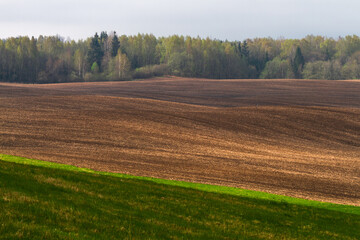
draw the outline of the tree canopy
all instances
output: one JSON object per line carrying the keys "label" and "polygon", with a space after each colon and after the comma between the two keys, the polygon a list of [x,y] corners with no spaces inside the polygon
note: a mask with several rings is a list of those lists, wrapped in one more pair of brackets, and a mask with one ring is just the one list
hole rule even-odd
{"label": "tree canopy", "polygon": [[360,78],[360,39],[357,35],[342,37],[336,39],[310,35],[302,39],[281,39],[263,38],[247,39],[243,41],[222,41],[215,39],[174,35],[167,37],[156,37],[151,34],[140,34],[132,36],[123,35],[119,36],[114,32],[110,33],[102,32],[85,40],[73,41],[64,39],[59,36],[19,37],[0,40],[0,81],[12,82],[37,83],[79,81],[119,80],[157,76],[168,74],[187,77],[216,78],[286,78],[329,79],[347,79]]}

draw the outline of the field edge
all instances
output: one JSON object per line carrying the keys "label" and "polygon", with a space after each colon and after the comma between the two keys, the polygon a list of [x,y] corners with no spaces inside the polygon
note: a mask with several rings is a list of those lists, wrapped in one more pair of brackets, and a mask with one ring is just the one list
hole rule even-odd
{"label": "field edge", "polygon": [[239,188],[206,184],[190,182],[172,180],[148,177],[137,176],[126,174],[97,171],[90,169],[77,167],[72,165],[63,164],[51,162],[4,154],[0,154],[0,161],[4,161],[9,162],[26,165],[56,169],[66,170],[76,172],[82,172],[128,179],[136,179],[146,181],[150,181],[159,184],[188,188],[208,192],[231,195],[248,198],[253,198],[270,201],[312,207],[341,212],[360,215],[360,207],[351,205],[347,205],[324,202],[317,201],[298,198],[264,192],[249,190]]}

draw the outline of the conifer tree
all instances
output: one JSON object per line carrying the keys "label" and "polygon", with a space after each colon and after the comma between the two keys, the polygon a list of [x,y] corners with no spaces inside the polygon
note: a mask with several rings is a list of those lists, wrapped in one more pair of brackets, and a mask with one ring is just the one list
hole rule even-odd
{"label": "conifer tree", "polygon": [[249,57],[249,52],[247,42],[248,41],[244,40],[242,46],[242,55],[247,58]]}
{"label": "conifer tree", "polygon": [[97,35],[97,32],[91,40],[90,46],[88,54],[88,60],[89,66],[92,66],[95,61],[100,68],[101,65],[101,61],[104,54],[102,50],[100,45],[98,33]]}
{"label": "conifer tree", "polygon": [[100,35],[100,42],[102,45],[105,41],[106,43],[107,38],[108,40],[108,36],[107,32],[103,31],[102,31]]}
{"label": "conifer tree", "polygon": [[305,63],[305,60],[302,54],[300,47],[297,47],[294,59],[292,62],[292,66],[293,72],[295,76],[295,78],[301,78],[301,74]]}
{"label": "conifer tree", "polygon": [[111,53],[112,57],[115,57],[117,55],[119,47],[120,47],[120,43],[116,34],[116,32],[114,32],[114,35],[112,39]]}
{"label": "conifer tree", "polygon": [[237,45],[238,52],[241,57],[242,55],[242,51],[241,42],[238,42]]}

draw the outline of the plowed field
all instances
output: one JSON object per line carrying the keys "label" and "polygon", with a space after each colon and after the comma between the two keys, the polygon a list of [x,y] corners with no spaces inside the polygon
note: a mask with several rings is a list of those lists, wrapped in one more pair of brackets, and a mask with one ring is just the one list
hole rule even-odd
{"label": "plowed field", "polygon": [[70,164],[97,170],[239,187],[304,198],[356,205],[360,205],[360,81],[266,80],[221,80],[160,78],[156,79],[126,82],[80,83],[36,85],[0,84],[0,153]]}

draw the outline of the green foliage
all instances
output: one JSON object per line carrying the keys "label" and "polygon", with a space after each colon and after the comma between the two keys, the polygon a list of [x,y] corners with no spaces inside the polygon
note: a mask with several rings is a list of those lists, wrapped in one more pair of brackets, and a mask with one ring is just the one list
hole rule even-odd
{"label": "green foliage", "polygon": [[154,65],[142,67],[135,70],[133,74],[133,78],[138,79],[142,79],[154,77],[167,75],[169,72],[169,70],[168,65],[164,64],[160,64],[158,65]]}
{"label": "green foliage", "polygon": [[325,77],[329,68],[328,63],[327,61],[315,61],[317,62],[312,62],[306,63],[306,64],[303,71],[303,77],[306,79],[325,79]]}
{"label": "green foliage", "polygon": [[189,65],[188,67],[189,60],[187,55],[186,52],[176,52],[170,56],[168,62],[169,68],[171,69],[172,73],[179,76],[180,75],[187,75],[185,74],[189,72]]}
{"label": "green foliage", "polygon": [[357,51],[350,57],[343,67],[342,70],[341,74],[343,79],[360,79],[360,51]]}
{"label": "green foliage", "polygon": [[280,52],[280,57],[283,59],[290,59],[290,60],[294,58],[296,49],[299,45],[300,44],[300,40],[296,39],[288,39],[284,40],[279,40],[281,41]]}
{"label": "green foliage", "polygon": [[248,42],[249,48],[249,52],[250,54],[248,58],[248,61],[250,65],[255,67],[256,69],[256,74],[252,77],[258,78],[259,76],[263,71],[265,67],[267,62],[273,59],[280,54],[280,49],[278,46],[278,42],[270,38],[257,38],[259,39],[249,40]]}
{"label": "green foliage", "polygon": [[[88,57],[88,62],[91,67],[95,61],[100,69],[103,54],[104,55],[103,51],[101,47],[99,38],[97,32],[94,37],[91,40],[89,48]],[[104,37],[103,34],[102,37]]]}
{"label": "green foliage", "polygon": [[302,54],[300,47],[297,47],[295,54],[295,56],[291,64],[292,68],[295,78],[301,78],[302,76],[302,70],[304,66],[305,62],[305,60]]}
{"label": "green foliage", "polygon": [[347,36],[344,38],[340,38],[336,46],[337,50],[336,55],[339,60],[343,63],[347,61],[349,57],[351,57],[355,52],[360,51],[360,39],[358,36],[354,35],[352,36]]}
{"label": "green foliage", "polygon": [[293,78],[294,76],[292,71],[290,62],[287,60],[282,60],[278,57],[277,57],[272,60],[266,63],[265,69],[263,71],[260,76],[260,78],[269,79],[276,79],[289,78]]}
{"label": "green foliage", "polygon": [[329,79],[334,80],[339,79],[343,79],[342,71],[343,72],[345,73],[347,67],[346,66],[342,68],[340,63],[337,61],[317,61],[315,62],[310,62],[306,64],[304,69],[303,72],[303,77],[306,79]]}
{"label": "green foliage", "polygon": [[300,49],[305,61],[307,62],[311,62],[319,60],[325,61],[329,60],[332,56],[333,55],[331,47],[332,47],[332,43],[333,39],[326,39],[321,36],[317,36],[309,35],[302,39],[300,40],[299,45]]}
{"label": "green foliage", "polygon": [[0,161],[0,238],[7,239],[35,238],[44,239],[166,239],[174,238],[179,239],[265,239],[359,239],[360,212],[358,207],[316,202],[233,188],[131,176],[112,173],[97,173],[91,170],[78,168],[71,166],[39,161],[3,155],[0,158],[9,162]]}
{"label": "green foliage", "polygon": [[109,63],[108,64],[108,74],[107,78],[110,80],[125,80],[130,78],[130,63],[126,55],[122,53],[120,49],[119,49],[117,55],[111,59]]}
{"label": "green foliage", "polygon": [[120,47],[120,43],[116,34],[116,32],[114,32],[114,35],[112,39],[111,52],[111,56],[114,57],[116,56]]}
{"label": "green foliage", "polygon": [[244,40],[242,45],[241,50],[242,55],[246,58],[249,57],[249,53],[247,41],[245,40]]}
{"label": "green foliage", "polygon": [[94,74],[98,74],[99,72],[99,64],[98,66],[97,62],[94,62],[91,67],[91,72]]}
{"label": "green foliage", "polygon": [[86,69],[85,53],[83,49],[80,48],[76,50],[74,54],[74,68],[79,79],[83,78],[86,71],[85,69]]}
{"label": "green foliage", "polygon": [[[96,34],[85,41],[66,41],[58,36],[40,36],[36,39],[25,37],[10,38],[0,41],[0,81],[31,83],[59,82],[91,80],[111,80],[130,79],[132,75],[135,77],[152,75],[151,66],[167,66],[165,71],[157,71],[156,75],[161,72],[168,74],[189,77],[218,78],[257,78],[261,77],[272,78],[300,78],[305,77],[327,79],[350,79],[359,78],[357,66],[359,62],[356,56],[360,51],[360,38],[355,35],[337,39],[328,38],[310,35],[302,39],[280,39],[264,38],[248,39],[242,42],[236,41],[222,41],[208,38],[204,39],[176,35],[157,38],[151,34],[140,34],[132,36],[123,35],[118,37],[115,32],[109,35],[105,32],[101,32],[100,37]],[[119,62],[116,58],[120,49],[123,59],[127,59],[125,69],[119,72]],[[102,76],[94,79],[94,72],[91,68],[95,61],[99,67],[98,74]],[[287,69],[287,63],[291,63],[291,74]],[[328,73],[318,66],[323,65]]]}
{"label": "green foliage", "polygon": [[324,41],[320,43],[320,49],[324,56],[324,60],[327,61],[331,60],[334,56],[336,52],[336,46],[337,44],[335,40],[333,39],[325,39]]}

